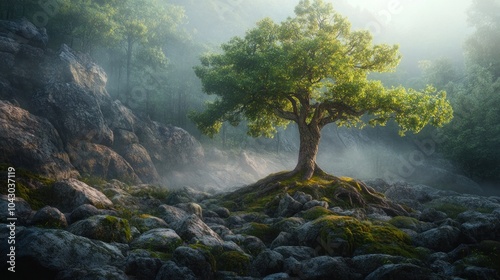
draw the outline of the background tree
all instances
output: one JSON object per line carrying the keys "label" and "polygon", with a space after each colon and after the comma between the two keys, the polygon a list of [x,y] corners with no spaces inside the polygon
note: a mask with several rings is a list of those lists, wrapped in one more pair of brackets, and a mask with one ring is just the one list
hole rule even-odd
{"label": "background tree", "polygon": [[498,148],[500,144],[500,53],[498,46],[500,42],[500,0],[483,0],[474,2],[469,11],[469,22],[476,30],[467,40],[465,46],[466,69],[464,78],[461,79],[450,96],[454,108],[456,112],[456,118],[443,130],[448,139],[443,145],[446,156],[454,161],[469,176],[480,182],[494,184],[500,182],[500,152]]}
{"label": "background tree", "polygon": [[500,0],[474,0],[471,8],[468,13],[468,20],[471,26],[475,28],[475,32],[469,37],[465,44],[466,57],[469,64],[476,64],[487,69],[492,73],[494,78],[500,78],[500,48],[498,47],[500,44],[500,20]]}
{"label": "background tree", "polygon": [[203,132],[209,135],[217,133],[225,121],[237,126],[244,117],[248,123],[248,133],[253,136],[271,136],[276,130],[275,126],[284,126],[291,122],[297,123],[300,136],[300,146],[297,166],[290,174],[301,173],[304,180],[311,178],[316,172],[322,173],[316,162],[321,129],[331,123],[348,126],[383,125],[390,119],[394,119],[400,126],[401,135],[410,130],[418,132],[427,124],[441,125],[452,119],[452,109],[447,101],[445,92],[436,93],[434,88],[428,87],[421,92],[401,87],[386,89],[380,81],[368,80],[367,75],[371,72],[382,72],[391,71],[399,64],[398,46],[373,45],[370,33],[366,31],[351,31],[349,22],[333,10],[332,6],[319,0],[314,1],[302,0],[295,9],[296,16],[278,24],[269,19],[261,20],[255,28],[247,32],[244,38],[236,37],[222,45],[222,53],[208,55],[202,58],[202,65],[195,69],[197,76],[201,79],[204,91],[210,95],[216,95],[215,100],[208,104],[204,112],[192,114],[192,118]]}

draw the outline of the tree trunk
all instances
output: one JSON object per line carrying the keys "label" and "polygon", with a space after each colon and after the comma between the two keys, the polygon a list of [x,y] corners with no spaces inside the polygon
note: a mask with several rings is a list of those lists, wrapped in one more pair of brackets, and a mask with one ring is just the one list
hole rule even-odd
{"label": "tree trunk", "polygon": [[317,125],[309,124],[299,124],[300,144],[299,154],[298,158],[298,162],[293,172],[302,174],[302,180],[309,180],[313,176],[316,171],[321,171],[316,163],[316,158],[318,150],[320,139],[320,129]]}

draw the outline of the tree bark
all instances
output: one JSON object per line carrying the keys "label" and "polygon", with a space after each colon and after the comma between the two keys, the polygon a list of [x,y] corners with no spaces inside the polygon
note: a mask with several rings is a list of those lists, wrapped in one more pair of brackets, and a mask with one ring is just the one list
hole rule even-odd
{"label": "tree bark", "polygon": [[316,159],[318,151],[320,139],[320,129],[318,125],[314,125],[314,123],[308,124],[302,123],[304,124],[299,124],[300,146],[298,158],[298,162],[293,172],[302,174],[302,180],[308,180],[318,171],[323,172],[319,168],[316,163]]}

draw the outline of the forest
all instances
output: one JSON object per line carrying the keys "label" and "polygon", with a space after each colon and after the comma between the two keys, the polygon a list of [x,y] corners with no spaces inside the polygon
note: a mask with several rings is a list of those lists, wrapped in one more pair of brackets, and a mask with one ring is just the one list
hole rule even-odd
{"label": "forest", "polygon": [[437,1],[375,0],[0,0],[0,175],[5,183],[0,186],[0,274],[2,279],[32,279],[34,274],[45,279],[267,279],[500,279],[500,30],[500,0]]}

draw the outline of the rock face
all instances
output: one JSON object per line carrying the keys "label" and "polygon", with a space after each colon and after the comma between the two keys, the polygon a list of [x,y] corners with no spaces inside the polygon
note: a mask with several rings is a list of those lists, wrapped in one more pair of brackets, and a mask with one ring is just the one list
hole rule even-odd
{"label": "rock face", "polygon": [[57,178],[66,178],[78,175],[67,154],[64,149],[63,144],[56,129],[47,120],[31,114],[27,111],[7,101],[0,100],[0,143],[2,143],[0,157],[0,162],[9,163],[17,167],[23,167],[41,175],[50,176]]}
{"label": "rock face", "polygon": [[2,144],[0,156],[0,162],[6,162],[48,177],[59,179],[75,177],[79,175],[88,175],[110,179],[118,179],[134,183],[156,183],[161,180],[158,174],[199,163],[204,159],[204,152],[199,142],[183,129],[140,118],[118,101],[113,101],[105,89],[107,80],[106,73],[85,54],[77,53],[64,44],[55,52],[46,48],[48,38],[44,29],[37,28],[26,19],[15,21],[0,21],[0,140]]}

